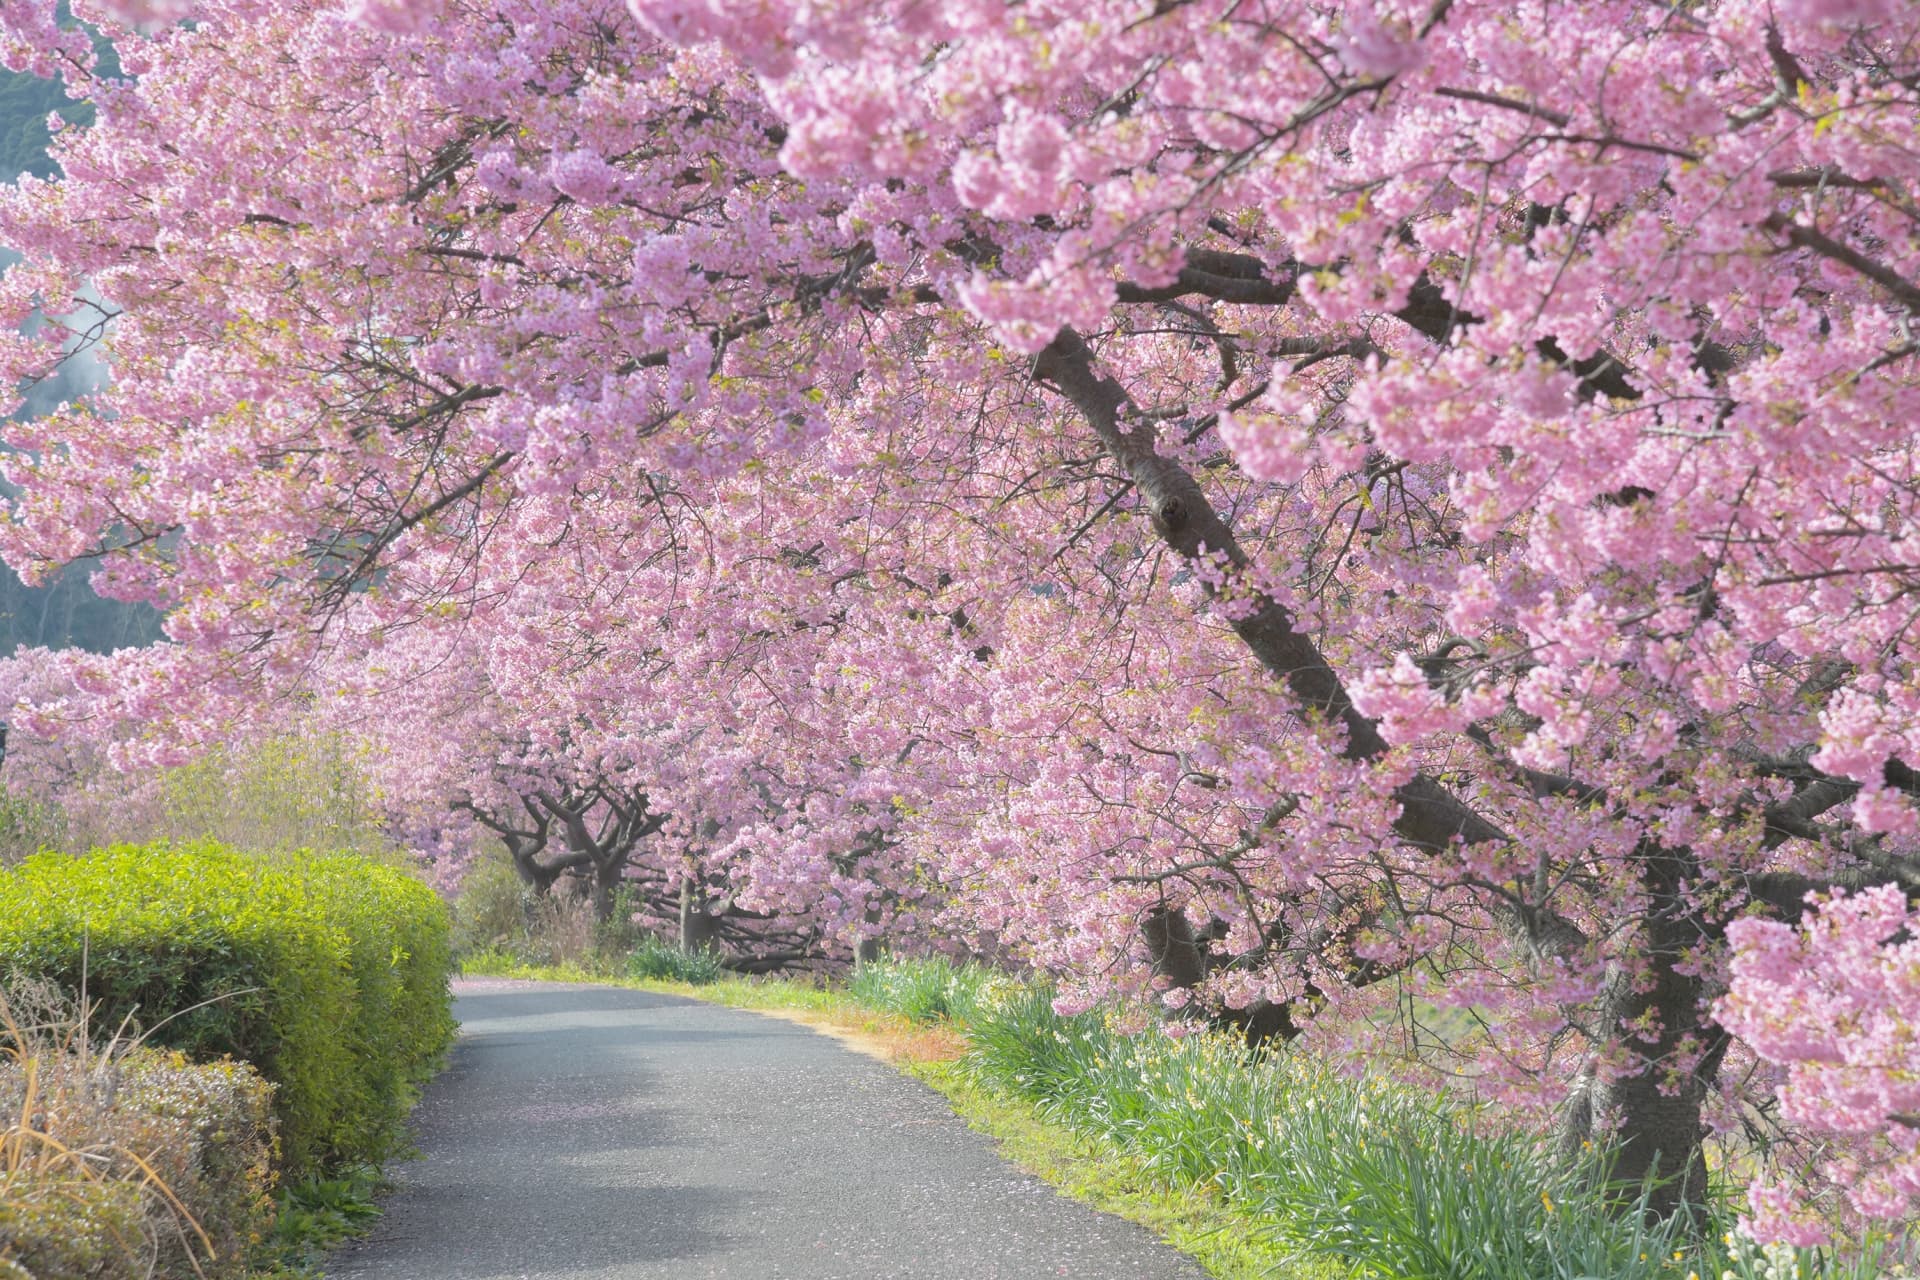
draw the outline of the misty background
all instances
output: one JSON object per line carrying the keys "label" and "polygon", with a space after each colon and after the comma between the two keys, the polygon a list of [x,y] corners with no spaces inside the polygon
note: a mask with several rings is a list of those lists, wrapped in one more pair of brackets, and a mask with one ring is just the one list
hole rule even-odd
{"label": "misty background", "polygon": [[[77,647],[99,652],[151,643],[160,638],[160,615],[150,607],[102,599],[89,588],[90,565],[80,564],[67,567],[42,587],[27,587],[13,570],[0,564],[0,658],[24,646]],[[92,123],[93,107],[67,97],[61,82],[0,70],[0,182],[14,183],[24,174],[44,178],[58,175],[58,165],[48,154],[51,135],[47,117],[56,113],[73,126]],[[37,417],[94,389],[106,376],[98,361],[89,355],[66,362],[59,377],[29,389],[18,416]],[[0,271],[19,258],[0,241]],[[110,61],[101,69],[111,75]],[[0,495],[10,491],[0,482]]]}

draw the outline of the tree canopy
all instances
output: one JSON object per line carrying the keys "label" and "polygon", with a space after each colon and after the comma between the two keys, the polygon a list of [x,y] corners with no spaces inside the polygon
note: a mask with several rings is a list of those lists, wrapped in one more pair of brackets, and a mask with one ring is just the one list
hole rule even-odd
{"label": "tree canopy", "polygon": [[[1475,1032],[1445,1037],[1482,1088],[1556,1111],[1570,1141],[1613,1132],[1623,1175],[1667,1174],[1666,1207],[1701,1194],[1708,1129],[1785,1123],[1750,1220],[1758,1235],[1811,1240],[1834,1212],[1898,1217],[1920,1197],[1915,636],[1916,384],[1916,18],[1903,3],[1175,0],[812,0],[358,0],[351,5],[208,0],[105,10],[125,77],[95,69],[90,40],[40,3],[0,14],[7,66],[67,78],[98,115],[55,143],[63,175],[0,194],[0,238],[26,255],[0,285],[9,324],[43,307],[65,323],[0,344],[0,364],[27,387],[97,344],[113,381],[56,415],[10,426],[8,559],[30,574],[98,556],[103,590],[162,609],[171,649],[118,663],[75,657],[16,682],[34,732],[92,735],[122,761],[173,743],[225,699],[291,692],[377,717],[350,674],[482,668],[515,742],[677,791],[687,833],[750,865],[751,896],[825,909],[829,928],[857,932],[873,904],[855,884],[938,885],[950,927],[984,932],[1095,993],[1116,986],[1269,1011],[1273,1026],[1422,1041],[1421,1010],[1456,1008]],[[492,770],[500,723],[467,758]]]}

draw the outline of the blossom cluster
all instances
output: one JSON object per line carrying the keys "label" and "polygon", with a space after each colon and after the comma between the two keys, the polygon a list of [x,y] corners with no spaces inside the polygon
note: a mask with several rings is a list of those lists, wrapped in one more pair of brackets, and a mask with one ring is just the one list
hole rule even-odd
{"label": "blossom cluster", "polygon": [[[634,875],[685,878],[845,944],[872,929],[944,929],[1062,973],[1072,1002],[1117,988],[1245,1017],[1368,1029],[1413,1049],[1436,1038],[1389,1015],[1412,997],[1485,1031],[1437,1037],[1505,1100],[1615,1124],[1630,1172],[1695,1166],[1698,1128],[1750,1119],[1774,1063],[1793,1124],[1852,1135],[1836,1176],[1866,1216],[1910,1211],[1904,1102],[1862,1102],[1813,1068],[1920,1026],[1898,934],[1849,923],[1852,902],[1894,919],[1920,850],[1920,679],[1912,622],[1920,491],[1915,16],[1898,3],[1193,0],[954,0],[444,0],[197,0],[185,25],[163,4],[83,5],[129,74],[109,80],[51,0],[0,9],[5,65],[61,76],[97,115],[55,142],[63,177],[0,191],[0,237],[23,256],[0,280],[0,316],[56,319],[0,341],[6,386],[29,388],[87,352],[106,355],[111,381],[47,418],[7,423],[5,556],[29,576],[92,557],[100,591],[162,608],[171,644],[160,655],[33,659],[13,677],[18,772],[160,761],[290,698],[371,744],[395,820],[455,861],[516,802],[595,781],[673,815]],[[1787,936],[1808,950],[1805,984],[1762,993]],[[1754,1229],[1783,1233],[1809,1203],[1796,1187]],[[1805,892],[1856,886],[1794,935]]]}

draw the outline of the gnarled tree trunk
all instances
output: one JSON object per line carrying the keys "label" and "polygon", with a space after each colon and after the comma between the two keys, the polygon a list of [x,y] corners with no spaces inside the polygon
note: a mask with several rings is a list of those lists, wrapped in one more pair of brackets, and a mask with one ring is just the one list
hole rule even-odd
{"label": "gnarled tree trunk", "polygon": [[1702,1143],[1707,1133],[1702,1112],[1725,1048],[1725,1038],[1703,1024],[1703,979],[1682,969],[1687,956],[1702,943],[1706,928],[1683,900],[1687,856],[1666,850],[1643,855],[1648,898],[1640,925],[1641,963],[1610,965],[1588,1029],[1602,1053],[1616,1048],[1631,1064],[1616,1075],[1590,1064],[1571,1097],[1561,1126],[1562,1145],[1571,1156],[1589,1139],[1604,1132],[1613,1158],[1609,1177],[1636,1193],[1644,1179],[1657,1178],[1647,1205],[1652,1216],[1665,1217],[1683,1209],[1696,1212],[1704,1207],[1708,1176]]}
{"label": "gnarled tree trunk", "polygon": [[628,860],[624,856],[617,859],[595,861],[591,895],[591,901],[596,921],[602,924],[608,923],[613,917],[617,891],[624,878]]}

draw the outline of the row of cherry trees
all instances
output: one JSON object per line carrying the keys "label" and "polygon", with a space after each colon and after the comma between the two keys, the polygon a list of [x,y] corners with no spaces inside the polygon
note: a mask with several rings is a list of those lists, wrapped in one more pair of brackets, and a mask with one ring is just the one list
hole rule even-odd
{"label": "row of cherry trees", "polygon": [[759,0],[204,1],[77,9],[114,27],[126,80],[93,76],[90,43],[38,2],[0,13],[6,64],[64,77],[99,113],[57,146],[65,175],[0,197],[0,237],[26,255],[0,285],[6,319],[70,309],[66,328],[0,343],[0,366],[29,386],[92,345],[108,349],[112,385],[46,420],[11,426],[9,560],[31,573],[94,557],[100,590],[163,608],[173,649],[24,680],[15,723],[146,760],[263,697],[299,698],[384,744],[397,810],[501,833],[530,875],[641,830],[751,911],[848,939],[925,907],[1067,976],[1078,1000],[1116,988],[1219,1001],[1280,1033],[1420,1041],[1416,1010],[1459,1009],[1448,1043],[1481,1088],[1553,1113],[1569,1143],[1610,1135],[1622,1175],[1667,1174],[1664,1208],[1704,1193],[1706,1135],[1743,1129],[1778,1142],[1751,1196],[1756,1234],[1812,1240],[1833,1216],[1901,1217],[1920,1201],[1915,539],[1920,25],[1908,5],[1827,0],[1396,0],[1370,5],[1271,0]]}

